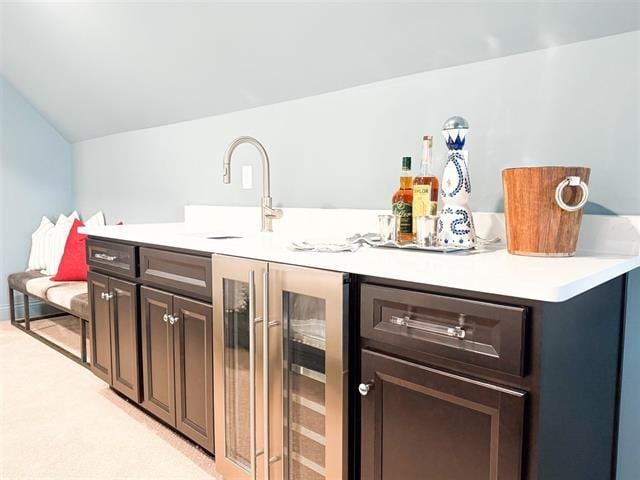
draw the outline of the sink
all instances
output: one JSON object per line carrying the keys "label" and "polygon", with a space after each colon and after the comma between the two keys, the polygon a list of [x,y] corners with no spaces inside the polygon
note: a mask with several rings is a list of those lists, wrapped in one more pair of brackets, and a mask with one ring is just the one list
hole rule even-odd
{"label": "sink", "polygon": [[221,240],[232,239],[239,239],[244,237],[237,235],[229,233],[223,233],[201,232],[190,232],[188,233],[184,233],[184,235],[194,237],[205,239]]}
{"label": "sink", "polygon": [[203,238],[210,239],[220,240],[233,239],[239,239],[243,237],[231,235],[212,235],[210,236],[206,236]]}

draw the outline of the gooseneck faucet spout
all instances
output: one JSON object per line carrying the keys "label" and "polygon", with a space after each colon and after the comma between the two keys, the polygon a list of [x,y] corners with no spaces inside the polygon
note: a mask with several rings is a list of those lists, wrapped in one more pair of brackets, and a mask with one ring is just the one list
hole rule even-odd
{"label": "gooseneck faucet spout", "polygon": [[282,210],[272,208],[272,199],[270,193],[270,165],[268,155],[264,147],[257,139],[247,136],[243,136],[235,139],[229,146],[224,156],[223,163],[223,183],[228,184],[231,182],[231,160],[233,153],[238,146],[245,143],[253,145],[260,153],[262,162],[263,178],[263,189],[261,211],[261,232],[272,232],[272,220],[282,218]]}

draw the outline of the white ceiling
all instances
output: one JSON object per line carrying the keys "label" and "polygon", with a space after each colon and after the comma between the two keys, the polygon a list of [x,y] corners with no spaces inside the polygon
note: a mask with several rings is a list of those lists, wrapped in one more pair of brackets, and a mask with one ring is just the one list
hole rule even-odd
{"label": "white ceiling", "polygon": [[119,132],[177,122],[312,95],[399,76],[640,29],[639,2],[512,2],[334,3],[322,2],[270,3],[147,3],[143,2],[3,3],[2,70],[6,77],[72,142]]}

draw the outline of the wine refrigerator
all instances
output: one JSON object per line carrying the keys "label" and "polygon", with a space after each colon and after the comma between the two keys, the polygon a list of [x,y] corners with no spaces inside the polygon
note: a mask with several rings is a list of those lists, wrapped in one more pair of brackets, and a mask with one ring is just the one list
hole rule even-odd
{"label": "wine refrigerator", "polygon": [[214,315],[214,388],[216,468],[227,480],[347,480],[347,355],[346,302],[348,294],[347,277],[342,273],[225,256],[213,255]]}

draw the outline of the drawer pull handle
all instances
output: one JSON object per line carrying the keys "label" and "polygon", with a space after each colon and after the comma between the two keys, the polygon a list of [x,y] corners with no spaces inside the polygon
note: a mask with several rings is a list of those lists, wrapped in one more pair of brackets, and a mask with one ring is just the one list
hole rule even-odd
{"label": "drawer pull handle", "polygon": [[117,256],[113,255],[109,255],[104,253],[97,253],[93,255],[95,258],[108,261],[113,261],[117,259]]}
{"label": "drawer pull handle", "polygon": [[103,292],[101,292],[101,298],[108,301],[112,299],[114,295],[113,293]]}
{"label": "drawer pull handle", "polygon": [[365,383],[360,383],[358,387],[358,390],[361,395],[362,396],[366,396],[374,387],[374,386],[373,382],[369,382]]}
{"label": "drawer pull handle", "polygon": [[403,317],[391,316],[390,321],[393,324],[427,332],[432,333],[440,334],[460,339],[464,339],[466,335],[466,331],[461,326],[448,327],[416,321],[407,316]]}

